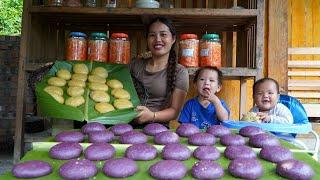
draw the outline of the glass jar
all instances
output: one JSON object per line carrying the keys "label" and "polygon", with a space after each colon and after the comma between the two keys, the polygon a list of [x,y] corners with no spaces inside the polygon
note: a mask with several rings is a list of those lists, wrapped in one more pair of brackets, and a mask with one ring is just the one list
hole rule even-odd
{"label": "glass jar", "polygon": [[116,6],[116,2],[118,1],[114,0],[104,0],[104,6],[108,8],[115,8]]}
{"label": "glass jar", "polygon": [[64,6],[71,7],[82,7],[83,5],[81,2],[81,0],[64,0]]}
{"label": "glass jar", "polygon": [[128,64],[130,61],[130,52],[131,54],[130,47],[130,43],[128,35],[124,33],[112,33],[109,43],[109,61],[110,63],[123,64]]}
{"label": "glass jar", "polygon": [[85,61],[87,58],[87,45],[86,34],[81,32],[70,32],[68,39],[67,39],[65,56],[66,60]]}
{"label": "glass jar", "polygon": [[90,36],[88,43],[88,60],[94,61],[107,62],[108,56],[108,47],[107,36],[105,33],[93,32],[95,33],[91,33]]}
{"label": "glass jar", "polygon": [[219,36],[218,34],[204,34],[200,42],[200,65],[201,67],[208,66],[215,66],[219,68],[221,67],[221,45],[220,41]]}
{"label": "glass jar", "polygon": [[199,42],[198,38],[196,34],[183,34],[180,36],[179,49],[179,63],[184,66],[187,67],[198,67],[199,65],[198,55],[199,53]]}
{"label": "glass jar", "polygon": [[97,4],[96,0],[86,0],[86,7],[96,7],[97,5]]}
{"label": "glass jar", "polygon": [[48,6],[62,6],[64,2],[62,1],[64,0],[48,0],[47,3]]}

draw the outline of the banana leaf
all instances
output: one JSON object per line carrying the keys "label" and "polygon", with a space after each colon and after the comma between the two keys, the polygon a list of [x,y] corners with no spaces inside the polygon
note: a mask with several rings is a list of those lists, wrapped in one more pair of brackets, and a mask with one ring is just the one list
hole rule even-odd
{"label": "banana leaf", "polygon": [[[67,160],[57,160],[49,158],[48,152],[51,147],[57,143],[55,142],[38,142],[33,144],[33,150],[28,152],[22,159],[21,162],[31,160],[40,160],[45,161],[49,163],[53,166],[53,172],[48,175],[36,179],[44,180],[51,179],[49,180],[61,179],[58,173],[59,167]],[[136,161],[139,168],[138,172],[132,176],[125,178],[134,180],[139,179],[154,179],[149,175],[148,170],[151,165],[162,159],[160,153],[163,147],[162,145],[154,145],[157,149],[159,153],[157,158],[153,160],[147,161]],[[294,158],[300,160],[308,164],[312,167],[315,172],[314,180],[320,179],[320,166],[318,162],[311,158],[309,154],[302,152],[294,152]],[[268,162],[262,159],[258,158],[262,165],[264,169],[264,175],[260,179],[286,179],[276,175],[275,170],[276,164]],[[215,161],[223,167],[225,174],[222,179],[237,179],[230,174],[227,169],[230,161],[222,155],[219,159]],[[105,176],[101,170],[105,162],[103,161],[95,161],[96,165],[99,171],[96,176],[91,179],[115,179]],[[126,148],[131,146],[126,144],[112,144],[116,150],[116,157],[123,157],[125,152]],[[190,171],[192,167],[198,160],[193,157],[183,162]],[[0,177],[0,179],[4,179],[8,180],[13,179],[18,179],[13,176],[11,172],[9,172],[4,175]],[[194,179],[189,170],[184,179]],[[81,143],[84,149],[90,145],[89,143]],[[224,151],[225,147],[216,147],[220,152]],[[197,146],[188,146],[192,152]],[[83,155],[79,158],[84,158]]]}
{"label": "banana leaf", "polygon": [[[84,62],[62,61],[56,61],[53,66],[40,83],[36,84],[36,91],[37,103],[40,110],[42,116],[46,117],[50,117],[60,119],[74,120],[81,121],[99,122],[105,124],[110,124],[127,123],[131,121],[137,114],[134,109],[139,103],[140,105],[140,101],[135,90],[128,67],[126,65],[114,64],[109,64],[97,62],[90,62],[88,61]],[[55,100],[47,93],[43,89],[48,85],[46,80],[56,75],[57,70],[64,68],[72,72],[72,66],[76,63],[81,63],[86,64],[90,72],[96,67],[104,67],[108,71],[109,75],[107,78],[107,81],[111,79],[117,79],[123,83],[124,89],[129,92],[131,97],[131,101],[133,104],[133,108],[129,108],[120,110],[116,110],[106,113],[98,113],[94,108],[95,102],[89,97],[90,91],[87,87],[84,94],[85,103],[77,107],[73,107],[62,104],[59,103]],[[63,86],[64,93],[63,97],[65,99],[69,97],[66,92],[67,88]],[[113,103],[114,99],[111,95],[110,103]],[[110,94],[111,90],[110,88],[107,93]]]}

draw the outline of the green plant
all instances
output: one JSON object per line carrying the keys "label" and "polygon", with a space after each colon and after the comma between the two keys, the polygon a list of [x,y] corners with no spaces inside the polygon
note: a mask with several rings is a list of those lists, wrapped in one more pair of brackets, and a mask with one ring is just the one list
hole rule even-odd
{"label": "green plant", "polygon": [[1,8],[0,15],[0,35],[20,35],[21,33],[21,26],[22,14],[23,4],[23,0],[1,0],[0,3],[0,10]]}

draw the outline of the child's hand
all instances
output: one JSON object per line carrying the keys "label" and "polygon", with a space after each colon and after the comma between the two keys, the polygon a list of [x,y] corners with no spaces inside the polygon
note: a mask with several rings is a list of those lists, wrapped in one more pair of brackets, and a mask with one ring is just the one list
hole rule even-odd
{"label": "child's hand", "polygon": [[257,115],[263,123],[269,123],[270,121],[270,115],[269,117],[268,113],[261,112],[257,112]]}
{"label": "child's hand", "polygon": [[213,103],[216,102],[220,102],[219,98],[216,96],[214,92],[213,92],[209,89],[205,89],[204,92],[204,96],[203,94],[204,99],[209,101]]}

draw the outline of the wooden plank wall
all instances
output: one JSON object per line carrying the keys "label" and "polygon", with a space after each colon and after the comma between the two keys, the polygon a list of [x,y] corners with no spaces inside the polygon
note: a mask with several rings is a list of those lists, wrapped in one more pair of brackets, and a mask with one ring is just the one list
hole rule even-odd
{"label": "wooden plank wall", "polygon": [[[320,0],[288,0],[288,48],[320,47]],[[312,61],[320,60],[320,55],[290,55],[289,60]],[[297,76],[289,78],[296,80],[320,80],[320,76]],[[304,103],[320,103],[320,99],[309,98],[300,100]],[[292,71],[318,71],[320,70],[309,68],[301,69],[298,70],[292,69]]]}

